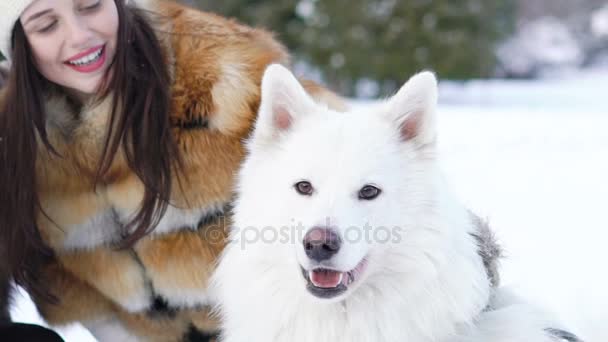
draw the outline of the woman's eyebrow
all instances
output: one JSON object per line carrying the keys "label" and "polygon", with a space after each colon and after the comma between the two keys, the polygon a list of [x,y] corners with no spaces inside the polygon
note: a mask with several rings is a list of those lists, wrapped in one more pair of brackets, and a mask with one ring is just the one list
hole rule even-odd
{"label": "woman's eyebrow", "polygon": [[27,18],[23,24],[24,25],[25,25],[29,22],[42,16],[46,14],[51,12],[53,10],[51,9],[48,9],[41,11],[32,15],[28,18]]}

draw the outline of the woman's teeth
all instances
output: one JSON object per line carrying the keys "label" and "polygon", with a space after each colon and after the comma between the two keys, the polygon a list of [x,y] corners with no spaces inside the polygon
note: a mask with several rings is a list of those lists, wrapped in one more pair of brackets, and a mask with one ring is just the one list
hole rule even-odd
{"label": "woman's teeth", "polygon": [[102,54],[103,48],[100,48],[99,50],[77,60],[67,62],[73,65],[80,66],[89,64],[98,60]]}

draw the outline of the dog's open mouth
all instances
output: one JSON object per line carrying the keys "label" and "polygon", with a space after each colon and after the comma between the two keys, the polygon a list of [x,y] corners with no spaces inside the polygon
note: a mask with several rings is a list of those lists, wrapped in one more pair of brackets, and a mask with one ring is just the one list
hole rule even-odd
{"label": "dog's open mouth", "polygon": [[346,292],[351,285],[357,281],[365,270],[367,265],[367,260],[365,257],[355,268],[349,271],[345,272],[326,268],[318,267],[308,271],[302,268],[302,272],[304,277],[307,282],[307,288],[310,293],[320,298],[328,299],[336,297]]}

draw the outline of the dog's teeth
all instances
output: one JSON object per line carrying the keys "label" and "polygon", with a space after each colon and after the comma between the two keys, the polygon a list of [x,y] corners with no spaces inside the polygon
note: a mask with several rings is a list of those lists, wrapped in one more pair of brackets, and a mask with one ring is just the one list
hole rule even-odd
{"label": "dog's teeth", "polygon": [[344,277],[344,273],[340,273],[339,279],[337,283],[337,286],[341,284],[342,284]]}

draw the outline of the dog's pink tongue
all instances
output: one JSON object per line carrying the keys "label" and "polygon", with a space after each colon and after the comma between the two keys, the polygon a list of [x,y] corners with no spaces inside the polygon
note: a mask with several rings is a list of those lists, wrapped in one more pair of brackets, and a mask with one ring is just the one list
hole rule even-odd
{"label": "dog's pink tongue", "polygon": [[317,270],[310,272],[310,277],[311,281],[316,287],[323,288],[334,288],[338,286],[342,281],[342,272],[333,271],[329,270]]}

